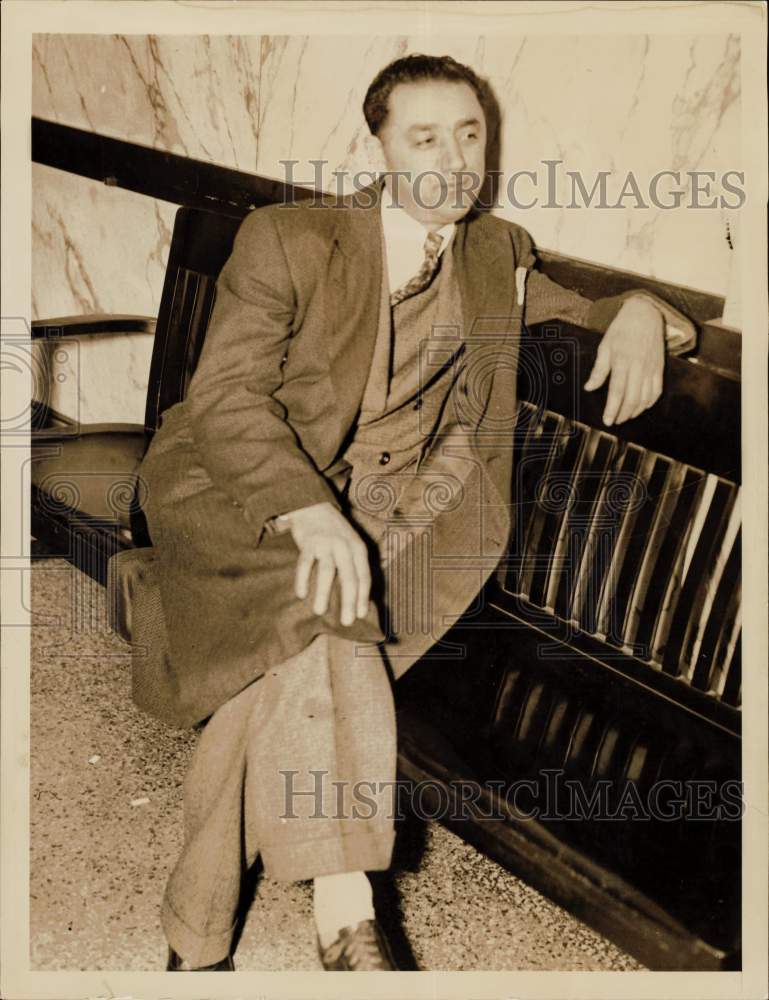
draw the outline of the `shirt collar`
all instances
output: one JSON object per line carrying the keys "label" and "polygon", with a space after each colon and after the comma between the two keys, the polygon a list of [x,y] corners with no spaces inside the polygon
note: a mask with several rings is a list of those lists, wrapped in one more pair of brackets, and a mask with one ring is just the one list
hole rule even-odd
{"label": "shirt collar", "polygon": [[[385,183],[381,196],[381,212],[385,243],[388,249],[393,248],[398,245],[417,245],[422,252],[428,232],[423,225],[411,216],[402,208],[394,203],[390,188]],[[454,235],[456,228],[456,223],[449,223],[436,231],[442,238],[442,244],[438,254],[442,254],[449,245]]]}

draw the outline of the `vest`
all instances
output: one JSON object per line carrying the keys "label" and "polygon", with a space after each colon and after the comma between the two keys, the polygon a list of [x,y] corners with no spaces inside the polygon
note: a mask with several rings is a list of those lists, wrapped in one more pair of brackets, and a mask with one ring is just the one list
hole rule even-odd
{"label": "vest", "polygon": [[[462,345],[462,314],[460,294],[454,273],[452,252],[449,248],[442,256],[440,269],[428,288],[391,308],[389,302],[390,291],[386,280],[382,284],[378,333],[356,430],[343,458],[353,466],[347,496],[357,520],[376,536],[393,513],[403,490],[418,469],[426,444],[437,427],[457,372],[458,354]],[[367,524],[372,518],[380,524]]]}

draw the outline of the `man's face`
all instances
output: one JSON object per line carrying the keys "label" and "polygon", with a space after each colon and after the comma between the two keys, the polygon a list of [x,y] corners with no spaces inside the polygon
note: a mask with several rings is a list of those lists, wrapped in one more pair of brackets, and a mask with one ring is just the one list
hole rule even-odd
{"label": "man's face", "polygon": [[386,169],[397,175],[386,180],[401,207],[428,228],[437,228],[460,219],[469,211],[482,184],[485,168],[486,124],[483,110],[473,89],[464,82],[431,80],[396,85],[389,96],[388,115],[378,137],[381,154]]}

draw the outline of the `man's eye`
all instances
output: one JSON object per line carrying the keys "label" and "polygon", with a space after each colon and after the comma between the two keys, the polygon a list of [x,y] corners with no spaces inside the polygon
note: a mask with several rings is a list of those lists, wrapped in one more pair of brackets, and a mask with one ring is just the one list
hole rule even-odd
{"label": "man's eye", "polygon": [[467,132],[465,135],[465,139],[468,140],[474,140],[478,138],[478,136],[476,132],[472,131],[471,132]]}
{"label": "man's eye", "polygon": [[417,141],[417,146],[423,147],[433,143],[433,137],[427,137]]}

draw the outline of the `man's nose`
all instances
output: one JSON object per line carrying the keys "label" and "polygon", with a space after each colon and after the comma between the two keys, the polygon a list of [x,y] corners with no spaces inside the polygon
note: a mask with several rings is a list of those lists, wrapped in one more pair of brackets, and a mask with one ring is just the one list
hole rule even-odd
{"label": "man's nose", "polygon": [[445,141],[442,149],[441,166],[444,171],[459,171],[465,169],[465,159],[459,143],[453,138]]}

